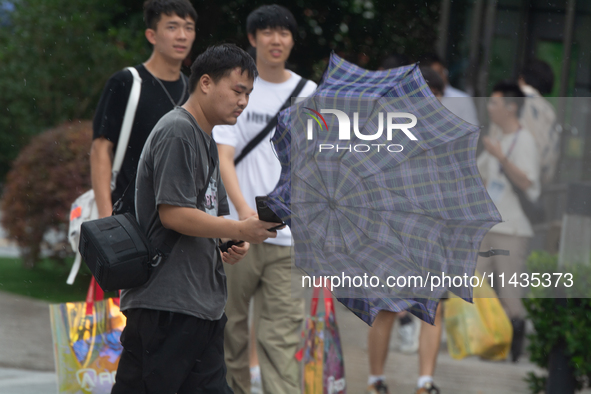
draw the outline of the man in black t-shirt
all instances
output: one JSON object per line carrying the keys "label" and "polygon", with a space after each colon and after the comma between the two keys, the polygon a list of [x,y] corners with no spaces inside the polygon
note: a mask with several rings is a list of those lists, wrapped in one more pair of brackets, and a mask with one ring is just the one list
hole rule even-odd
{"label": "man in black t-shirt", "polygon": [[91,149],[91,178],[100,218],[111,215],[113,203],[118,200],[129,185],[123,201],[122,211],[135,212],[134,197],[134,187],[137,165],[144,145],[151,131],[161,117],[177,106],[184,104],[189,95],[187,78],[180,72],[182,63],[190,52],[195,36],[196,11],[188,0],[149,0],[144,3],[144,17],[147,27],[144,35],[153,46],[152,56],[144,63],[135,67],[142,79],[141,92],[126,152],[120,172],[116,180],[115,191],[110,189],[113,156],[118,144],[122,124],[133,81],[131,73],[126,70],[117,72],[108,80],[98,105],[93,124],[93,143]]}

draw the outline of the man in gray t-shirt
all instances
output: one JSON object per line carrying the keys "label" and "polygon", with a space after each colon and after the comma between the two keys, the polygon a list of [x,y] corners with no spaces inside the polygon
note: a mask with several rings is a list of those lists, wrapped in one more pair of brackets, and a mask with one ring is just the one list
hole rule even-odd
{"label": "man in gray t-shirt", "polygon": [[[219,217],[228,214],[227,195],[220,178],[216,146],[211,137],[211,130],[216,125],[233,124],[246,106],[257,71],[251,56],[236,46],[226,44],[209,48],[196,59],[191,69],[190,87],[191,95],[183,107],[178,107],[161,118],[148,138],[139,161],[136,188],[136,218],[154,246],[160,245],[171,231],[181,234],[166,260],[154,269],[149,281],[140,287],[124,290],[121,299],[121,309],[127,317],[127,325],[120,338],[124,349],[120,360],[112,393],[192,393],[200,389],[208,392],[232,393],[226,382],[223,348],[223,334],[225,322],[226,281],[222,263],[235,264],[248,252],[249,242],[260,243],[277,234],[268,230],[277,224],[263,222],[254,217],[238,222]],[[223,253],[218,248],[219,239],[243,240],[242,244],[233,246]]]}
{"label": "man in gray t-shirt", "polygon": [[[207,188],[204,198],[197,208],[213,216],[223,216],[229,213],[226,192],[220,179],[219,168],[215,167],[208,185],[205,185],[211,163],[210,150],[212,138],[202,131],[192,115],[185,109],[177,107],[158,122],[147,141],[141,157],[137,175],[136,202],[137,217],[140,225],[154,245],[160,245],[170,231],[163,227],[157,207],[162,204],[192,208],[196,207],[198,191]],[[222,317],[226,301],[226,279],[216,239],[181,235],[166,262],[158,266],[146,285],[123,291],[121,299],[122,309],[137,308],[162,309],[195,316],[202,319],[217,320]]]}

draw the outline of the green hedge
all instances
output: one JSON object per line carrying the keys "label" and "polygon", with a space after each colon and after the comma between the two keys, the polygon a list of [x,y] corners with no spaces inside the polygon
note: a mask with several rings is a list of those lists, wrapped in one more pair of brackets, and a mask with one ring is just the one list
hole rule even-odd
{"label": "green hedge", "polygon": [[[92,130],[90,121],[75,121],[66,123],[33,137],[30,142],[20,153],[7,176],[3,195],[0,204],[0,208],[3,213],[2,224],[11,238],[17,242],[20,247],[24,265],[32,269],[38,261],[44,234],[51,229],[67,233],[71,205],[77,197],[90,188],[90,165],[88,157],[90,151]],[[65,249],[58,247],[50,256],[59,260],[70,254],[70,246],[63,245]]]}
{"label": "green hedge", "polygon": [[[535,333],[529,336],[530,343],[528,348],[530,353],[530,360],[541,368],[548,369],[549,355],[553,347],[566,343],[566,354],[570,355],[570,364],[574,369],[575,376],[580,390],[591,381],[591,301],[589,294],[591,271],[591,265],[570,265],[566,267],[558,267],[558,258],[543,251],[534,251],[529,257],[527,265],[529,271],[533,273],[572,273],[574,286],[570,288],[561,287],[557,290],[567,296],[576,295],[580,297],[585,294],[585,298],[567,298],[563,299],[549,298],[556,295],[555,288],[542,288],[532,289],[530,298],[524,300],[524,304],[535,329]],[[539,376],[530,371],[527,379],[532,393],[544,392],[547,376]]]}

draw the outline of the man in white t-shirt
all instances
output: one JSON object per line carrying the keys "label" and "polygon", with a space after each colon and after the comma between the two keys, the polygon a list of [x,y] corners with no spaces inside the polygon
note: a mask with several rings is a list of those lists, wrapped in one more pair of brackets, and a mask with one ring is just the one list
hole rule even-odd
{"label": "man in white t-shirt", "polygon": [[[536,142],[540,159],[540,175],[542,186],[550,183],[554,177],[560,153],[560,133],[557,127],[555,110],[552,104],[541,95],[552,93],[554,77],[551,67],[546,63],[537,59],[530,59],[521,70],[517,83],[526,97],[520,120],[523,126],[531,132]],[[489,133],[493,137],[501,134],[500,128],[492,124]]]}
{"label": "man in white t-shirt", "polygon": [[[247,258],[237,265],[226,268],[228,295],[226,310],[228,319],[225,332],[225,351],[228,382],[237,394],[250,393],[248,312],[250,299],[254,296],[254,312],[253,321],[264,393],[301,394],[299,364],[295,357],[301,336],[301,326],[304,316],[303,299],[291,297],[291,232],[285,227],[272,241],[251,248]],[[271,129],[262,141],[235,166],[234,162],[248,143],[255,138],[278,112],[301,80],[300,76],[286,69],[285,64],[290,54],[298,30],[295,19],[288,9],[275,5],[267,5],[254,10],[247,18],[247,31],[250,43],[256,50],[256,62],[260,77],[255,81],[248,107],[239,118],[235,126],[214,127],[213,136],[218,145],[222,177],[230,200],[230,219],[243,220],[256,214],[255,196],[265,196],[274,189],[280,177],[281,167],[270,141],[275,129]],[[316,88],[316,84],[308,80],[298,97],[306,97],[312,94]]]}
{"label": "man in white t-shirt", "polygon": [[[524,193],[529,200],[534,202],[539,198],[541,190],[539,156],[536,143],[531,133],[521,125],[519,119],[525,96],[516,83],[501,82],[494,86],[492,95],[487,107],[491,121],[501,129],[502,133],[498,138],[484,137],[483,142],[485,150],[477,159],[477,164],[490,196],[502,216],[503,222],[494,226],[481,242],[481,251],[493,248],[506,249],[510,251],[510,256],[493,256],[489,258],[478,257],[477,268],[481,273],[504,274],[507,282],[516,274],[517,278],[524,272],[529,243],[534,233],[532,227],[521,206],[518,196],[514,190],[511,182]],[[523,290],[520,286],[494,286],[504,308],[513,325],[513,343],[511,349],[512,360],[516,363],[521,353],[523,344],[526,312],[522,303]]]}

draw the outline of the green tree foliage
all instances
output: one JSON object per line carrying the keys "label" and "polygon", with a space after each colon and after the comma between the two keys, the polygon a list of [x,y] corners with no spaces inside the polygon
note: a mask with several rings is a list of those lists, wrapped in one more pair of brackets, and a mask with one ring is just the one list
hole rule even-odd
{"label": "green tree foliage", "polygon": [[417,61],[425,53],[434,51],[437,34],[440,0],[412,1],[344,0],[320,0],[316,1],[292,0],[277,0],[272,2],[257,0],[211,1],[192,1],[199,15],[195,49],[198,54],[209,45],[226,41],[237,43],[244,48],[248,47],[246,32],[246,19],[248,14],[258,6],[273,3],[282,5],[291,10],[299,25],[299,36],[289,61],[293,70],[308,78],[319,79],[323,71],[331,51],[335,51],[341,56],[363,67],[376,69],[385,56],[395,53],[407,55],[411,61]]}
{"label": "green tree foliage", "polygon": [[145,59],[150,50],[142,33],[144,29],[140,4],[133,14],[126,13],[126,8],[117,0],[14,0],[15,9],[0,28],[0,119],[0,180],[4,178],[11,162],[32,135],[69,119],[91,119],[106,79],[117,70]]}
{"label": "green tree foliage", "polygon": [[3,212],[2,225],[21,248],[23,260],[26,267],[32,268],[38,260],[40,249],[44,234],[51,229],[66,231],[69,220],[69,212],[71,204],[78,196],[90,188],[90,173],[89,154],[92,132],[90,121],[76,121],[65,123],[53,129],[33,137],[31,141],[20,153],[7,176],[4,192],[0,207]]}
{"label": "green tree foliage", "polygon": [[[0,107],[0,180],[4,178],[11,162],[32,135],[69,119],[88,119],[92,117],[106,79],[119,69],[146,60],[151,50],[143,35],[142,7],[143,0],[12,0],[15,7],[0,27]],[[290,66],[303,76],[318,80],[332,51],[364,67],[375,68],[386,55],[393,53],[406,54],[413,62],[434,48],[440,0],[430,0],[395,2],[371,0],[320,0],[313,2],[301,0],[276,0],[277,4],[283,5],[292,11],[299,24],[299,36],[290,60]],[[215,2],[192,0],[198,13],[197,34],[191,59],[210,45],[223,42],[234,42],[245,48],[249,46],[245,30],[246,17],[253,9],[270,1],[224,0]]]}

